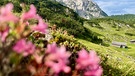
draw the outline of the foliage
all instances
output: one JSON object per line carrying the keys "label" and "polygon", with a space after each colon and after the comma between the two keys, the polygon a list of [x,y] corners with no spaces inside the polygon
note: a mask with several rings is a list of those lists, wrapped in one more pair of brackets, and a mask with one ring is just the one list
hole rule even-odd
{"label": "foliage", "polygon": [[[24,2],[25,4],[24,6],[26,10],[29,8],[29,4],[31,4],[31,3],[35,5],[38,9],[37,9],[38,14],[42,16],[42,18],[44,18],[46,22],[52,23],[50,24],[53,25],[55,24],[57,27],[58,28],[62,28],[63,30],[67,30],[67,31],[70,35],[74,35],[75,37],[80,38],[86,39],[95,43],[99,43],[98,44],[102,43],[102,40],[96,36],[96,34],[93,36],[94,33],[92,31],[88,31],[83,25],[83,24],[85,20],[85,19],[82,18],[78,16],[78,14],[73,11],[73,10],[66,7],[62,5],[55,1],[51,0],[37,0],[39,1],[35,0],[34,1],[28,0],[23,0],[15,1],[17,0],[12,1],[6,0],[7,2],[11,2],[16,5],[19,5],[19,3]],[[96,28],[101,28],[100,26]],[[21,10],[16,11],[18,12]],[[17,10],[16,7],[15,10]]]}
{"label": "foliage", "polygon": [[[12,13],[13,5],[11,2],[0,8],[0,28],[1,26],[0,33],[0,52],[1,57],[0,58],[0,67],[1,67],[0,71],[0,75],[6,76],[11,75],[9,76],[23,75],[28,76],[32,75],[37,76],[43,76],[47,75],[51,76],[66,75],[72,75],[76,76],[80,75],[80,74],[85,76],[90,75],[94,75],[101,76],[103,71],[103,70],[99,63],[101,59],[97,56],[96,52],[92,50],[89,52],[84,49],[81,50],[82,46],[77,43],[74,43],[75,40],[67,39],[64,35],[56,34],[55,35],[56,31],[52,32],[53,37],[54,35],[54,41],[52,38],[53,42],[50,44],[48,44],[49,41],[52,42],[48,39],[43,40],[41,39],[40,41],[40,36],[43,37],[44,35],[47,36],[49,31],[47,30],[48,26],[41,17],[42,16],[37,15],[35,6],[31,4],[29,9],[26,13],[25,9],[20,16],[17,16]],[[37,23],[33,23],[36,21],[30,21],[33,19],[37,21]],[[80,50],[79,52],[75,52],[73,51]],[[20,6],[24,7],[24,3]],[[59,42],[60,46],[57,46],[57,42],[58,44]],[[37,31],[36,33],[32,34],[32,32],[34,32]],[[67,41],[64,40],[69,40],[69,44]],[[66,31],[64,33],[66,36]],[[41,43],[42,44],[44,45],[42,47]],[[56,39],[56,42],[54,42]],[[43,42],[48,42],[46,43]],[[69,51],[66,50],[68,49]]]}
{"label": "foliage", "polygon": [[[58,46],[56,47],[60,48],[63,44],[65,46],[66,50],[70,52],[72,54],[69,58],[70,64],[67,65],[71,67],[72,70],[76,69],[75,68],[75,60],[78,56],[78,50],[79,52],[82,48],[89,49],[93,49],[97,51],[101,58],[101,63],[104,70],[102,75],[116,76],[127,75],[131,76],[135,75],[134,72],[134,59],[131,59],[133,58],[127,55],[128,54],[134,57],[134,53],[133,51],[134,47],[133,43],[128,49],[120,49],[112,47],[105,47],[101,45],[103,45],[108,46],[110,42],[114,39],[115,40],[122,41],[126,41],[128,42],[129,40],[134,38],[134,30],[134,26],[130,24],[128,28],[128,26],[126,26],[130,23],[123,21],[110,18],[101,18],[89,20],[86,20],[81,18],[72,10],[58,3],[51,0],[2,0],[0,1],[0,5],[7,4],[5,3],[11,2],[13,3],[15,8],[14,12],[19,16],[21,16],[20,12],[24,12],[29,11],[30,6],[28,5],[33,4],[38,8],[37,11],[44,19],[44,21],[49,22],[51,27],[56,24],[57,30],[52,28],[51,33],[52,38],[48,41],[44,37],[48,35],[37,32],[35,32],[31,34],[31,32],[24,32],[19,38],[18,33],[16,36],[16,32],[10,30],[10,34],[7,36],[6,41],[7,42],[4,47],[4,49],[2,49],[3,45],[3,43],[0,44],[0,49],[4,50],[3,54],[0,51],[0,63],[3,63],[2,64],[1,68],[3,68],[2,66],[7,66],[7,68],[11,70],[9,72],[7,69],[2,72],[5,76],[8,72],[8,75],[13,76],[24,75],[24,73],[29,76],[31,75],[30,70],[33,74],[33,70],[31,70],[36,68],[36,70],[38,74],[42,72],[40,72],[41,69],[43,73],[44,72],[46,71],[42,69],[46,69],[51,70],[47,68],[46,68],[41,64],[37,64],[40,62],[44,63],[42,56],[44,57],[45,56],[45,52],[44,52],[46,48],[48,43],[50,44],[54,42],[55,41],[56,42]],[[10,46],[16,45],[15,44],[21,37],[25,38],[27,36],[25,45],[26,43],[30,41],[37,47],[35,48],[41,51],[37,54],[40,56],[35,57],[36,55],[31,54],[26,57],[23,57],[23,56],[12,51],[4,51],[9,49],[13,50],[13,48],[12,47],[8,47],[6,46],[11,42]],[[28,21],[31,25],[39,22],[37,21],[39,20],[33,20],[33,19]],[[24,9],[23,9],[19,6],[21,2],[25,3]],[[61,72],[60,71],[59,76],[64,75],[66,74]],[[66,75],[70,76],[75,72],[70,72],[70,73]],[[28,65],[33,65],[28,67],[33,68],[31,69],[26,69]],[[75,37],[75,38],[72,36],[68,36],[72,33]],[[83,71],[80,71],[77,73],[82,74]],[[15,24],[10,23],[11,27]],[[125,53],[126,52],[127,54],[125,54],[121,53],[121,51]],[[121,24],[122,26],[120,27],[117,25]],[[30,29],[30,27],[26,27],[26,29]],[[100,45],[92,44],[96,43]],[[19,25],[20,24],[16,24],[15,26]],[[32,67],[32,66],[36,66],[37,67]],[[84,40],[79,40],[82,39]]]}
{"label": "foliage", "polygon": [[102,39],[102,43],[101,44],[107,45],[107,46],[111,44],[112,40],[113,41],[128,42],[133,39],[135,38],[134,36],[134,32],[135,30],[133,26],[126,23],[122,21],[116,20],[109,18],[94,18],[96,19],[89,20],[84,22],[84,27],[93,32],[94,32],[95,35],[100,39]]}
{"label": "foliage", "polygon": [[131,25],[135,24],[135,15],[133,14],[126,14],[122,15],[113,15],[108,17],[116,20],[122,21],[130,25]]}

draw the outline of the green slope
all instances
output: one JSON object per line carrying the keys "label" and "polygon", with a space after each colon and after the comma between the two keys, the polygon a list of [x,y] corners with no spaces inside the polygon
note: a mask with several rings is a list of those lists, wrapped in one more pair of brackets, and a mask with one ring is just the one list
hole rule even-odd
{"label": "green slope", "polygon": [[135,24],[135,14],[126,14],[122,15],[113,15],[108,17],[116,20],[118,20],[123,21],[131,25]]}
{"label": "green slope", "polygon": [[[91,20],[85,20],[81,18],[72,10],[66,7],[65,7],[58,3],[50,0],[11,0],[1,0],[0,3],[2,3],[4,4],[9,2],[13,2],[15,6],[15,12],[20,12],[21,10],[19,3],[22,2],[26,3],[26,9],[30,8],[28,7],[31,3],[35,5],[37,8],[39,14],[52,25],[55,24],[56,24],[57,28],[61,28],[65,30],[70,34],[73,34],[78,40],[78,41],[84,45],[89,49],[93,49],[98,52],[101,57],[102,62],[101,63],[104,69],[104,76],[122,76],[120,75],[134,76],[135,74],[135,68],[134,59],[128,55],[135,56],[134,47],[134,45],[129,43],[129,40],[134,39],[135,39],[135,32],[134,26],[130,25],[127,23],[117,20],[110,19],[106,18],[95,19]],[[114,48],[116,47],[109,46],[111,43],[113,41],[118,41],[127,42],[130,48],[129,47],[127,52],[126,49]],[[104,45],[105,45],[110,47],[101,46]],[[98,44],[93,44],[96,43]],[[60,38],[61,40],[61,37]]]}
{"label": "green slope", "polygon": [[120,52],[116,50],[109,47],[106,47],[92,43],[88,41],[80,39],[78,39],[79,42],[83,44],[89,49],[91,49],[97,51],[101,57],[102,62],[101,63],[103,67],[104,71],[104,72],[103,76],[134,76],[135,74],[135,65],[134,61],[135,61],[132,57],[128,55],[124,52]]}
{"label": "green slope", "polygon": [[[100,44],[106,45],[111,43],[111,41],[120,41],[129,42],[130,39],[134,39],[135,38],[134,27],[129,25],[128,24],[121,21],[108,19],[102,19],[90,20],[91,23],[91,20],[93,24],[89,23],[90,22],[81,18],[75,13],[70,9],[66,7],[64,7],[58,3],[50,0],[46,0],[42,1],[38,2],[40,3],[34,4],[37,6],[39,14],[44,18],[48,20],[48,22],[52,24],[56,24],[58,28],[61,28],[68,31],[68,33],[72,34],[80,40],[78,41],[90,49],[93,49],[97,51],[101,57],[103,62],[102,61],[102,65],[104,69],[104,75],[111,76],[109,75],[116,76],[126,75],[130,76],[135,75],[135,70],[134,65],[135,67],[134,60],[131,56],[130,58],[131,53],[127,52],[122,52],[122,50],[118,48],[112,47],[106,47],[99,45],[91,43],[92,42]],[[132,47],[130,52],[131,52],[133,48]],[[65,11],[68,9],[68,12]],[[135,55],[132,52],[133,56]],[[126,53],[130,54],[128,55],[127,54]]]}
{"label": "green slope", "polygon": [[131,26],[130,25],[116,20],[105,18],[101,18],[99,19],[95,19],[88,21],[87,20],[84,24],[84,28],[85,27],[94,32],[100,35],[98,37],[102,39],[103,39],[103,41],[110,44],[110,42],[115,41],[125,42],[129,42],[130,40],[135,39],[135,28]]}
{"label": "green slope", "polygon": [[[116,50],[118,51],[122,51],[126,53],[131,56],[135,57],[135,51],[134,44],[132,44],[131,45],[130,40],[134,40],[135,38],[135,28],[126,23],[116,20],[108,18],[101,18],[99,19],[95,19],[88,21],[87,20],[84,24],[84,27],[95,33],[96,33],[98,38],[102,39],[103,43],[104,43],[106,44],[104,45],[111,47],[111,48]],[[110,46],[113,41],[122,42],[128,43],[127,44],[128,48],[120,48],[112,46]],[[105,44],[101,44],[103,45]]]}

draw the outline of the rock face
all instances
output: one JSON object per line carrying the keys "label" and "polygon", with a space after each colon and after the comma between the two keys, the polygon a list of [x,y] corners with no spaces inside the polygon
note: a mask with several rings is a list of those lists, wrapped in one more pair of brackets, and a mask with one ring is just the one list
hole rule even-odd
{"label": "rock face", "polygon": [[89,19],[95,17],[93,18],[99,17],[97,18],[107,16],[107,14],[103,11],[102,11],[98,5],[94,2],[91,0],[54,0],[62,4],[63,5],[68,7],[72,9],[77,13],[80,14],[78,15],[86,19]]}

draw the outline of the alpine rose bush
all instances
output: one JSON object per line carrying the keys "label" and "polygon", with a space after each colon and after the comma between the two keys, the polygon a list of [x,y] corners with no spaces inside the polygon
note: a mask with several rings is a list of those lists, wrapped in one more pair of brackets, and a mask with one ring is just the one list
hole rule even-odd
{"label": "alpine rose bush", "polygon": [[10,3],[8,4],[4,7],[5,6],[1,7],[0,12],[0,22],[11,22],[9,21],[17,22],[18,21],[18,17],[16,17],[12,12],[13,6],[14,5]]}
{"label": "alpine rose bush", "polygon": [[79,56],[76,60],[77,65],[76,63],[76,69],[79,70],[85,70],[84,73],[85,76],[101,76],[102,75],[102,71],[103,71],[100,65],[99,64],[100,60],[98,56],[97,56],[95,51],[91,50],[89,54],[85,49],[83,49],[79,51],[78,53],[78,57]]}
{"label": "alpine rose bush", "polygon": [[18,53],[23,54],[23,56],[28,56],[29,54],[33,54],[35,50],[35,48],[34,44],[31,43],[33,42],[28,41],[27,43],[25,39],[22,39],[18,41],[15,45],[14,47],[13,45],[13,50]]}
{"label": "alpine rose bush", "polygon": [[56,44],[57,43],[53,43],[53,44],[50,45],[50,43],[47,48],[47,53],[50,55],[47,55],[46,59],[45,57],[46,63],[45,64],[50,67],[51,67],[51,68],[55,74],[57,74],[62,71],[64,71],[66,73],[70,72],[70,67],[69,67],[65,64],[69,63],[68,58],[70,57],[70,53],[68,52],[66,52],[66,48],[63,46],[62,46],[58,48]]}
{"label": "alpine rose bush", "polygon": [[36,9],[34,5],[30,5],[30,10],[29,11],[22,14],[22,19],[24,20],[28,20],[34,18],[32,19],[37,18],[36,11]]}
{"label": "alpine rose bush", "polygon": [[[13,9],[13,5],[12,3],[8,3],[7,5],[1,7],[0,10],[0,39],[1,45],[0,43],[0,48],[2,48],[0,51],[3,54],[0,54],[1,56],[0,60],[2,60],[2,62],[0,62],[1,68],[2,68],[0,74],[1,72],[3,76],[10,74],[10,71],[12,75],[20,74],[22,73],[18,71],[22,71],[25,72],[24,75],[27,74],[28,76],[32,75],[37,76],[47,76],[45,75],[52,76],[66,75],[71,75],[75,76],[82,75],[79,71],[83,71],[83,74],[85,76],[101,76],[102,74],[103,69],[102,68],[99,64],[100,62],[100,60],[95,51],[90,51],[89,53],[84,49],[80,50],[78,53],[78,58],[76,59],[76,63],[72,64],[71,65],[73,65],[75,66],[75,70],[71,69],[70,65],[70,57],[72,54],[68,51],[67,51],[65,45],[59,46],[54,42],[52,44],[48,44],[45,48],[37,46],[31,41],[30,41],[28,37],[30,36],[32,32],[36,31],[46,35],[48,26],[44,21],[37,13],[36,8],[34,5],[30,5],[30,7],[29,11],[24,11],[19,17],[15,16],[12,9]],[[33,19],[37,21],[37,25],[36,23],[34,24],[29,21],[32,19]],[[22,60],[27,60],[27,64],[20,64]],[[2,63],[5,58],[9,60],[6,64],[4,63]],[[10,64],[14,65],[14,67],[9,66],[7,65],[12,65]],[[5,66],[8,67],[8,70],[4,68]],[[19,60],[20,60],[20,62],[16,61]],[[12,50],[14,51],[9,51]]]}

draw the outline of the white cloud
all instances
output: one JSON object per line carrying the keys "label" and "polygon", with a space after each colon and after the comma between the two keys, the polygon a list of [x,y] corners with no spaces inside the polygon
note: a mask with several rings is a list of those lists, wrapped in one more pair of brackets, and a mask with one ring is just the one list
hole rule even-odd
{"label": "white cloud", "polygon": [[126,9],[128,8],[123,9],[126,13],[133,14],[134,13],[135,15],[135,6],[134,8]]}

